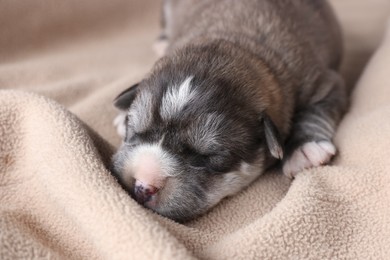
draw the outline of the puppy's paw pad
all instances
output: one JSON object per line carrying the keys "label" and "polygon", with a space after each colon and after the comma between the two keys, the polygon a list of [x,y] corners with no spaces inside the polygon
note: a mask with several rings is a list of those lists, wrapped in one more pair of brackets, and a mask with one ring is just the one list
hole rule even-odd
{"label": "puppy's paw pad", "polygon": [[296,149],[283,165],[283,173],[287,176],[291,178],[295,177],[295,175],[305,169],[322,165],[327,164],[336,153],[336,149],[334,145],[328,141],[313,142],[308,142],[304,144],[300,147]]}
{"label": "puppy's paw pad", "polygon": [[125,113],[121,113],[117,115],[113,122],[113,124],[116,128],[117,129],[117,133],[123,138],[125,137],[126,133],[126,124],[125,126],[126,118],[127,114]]}

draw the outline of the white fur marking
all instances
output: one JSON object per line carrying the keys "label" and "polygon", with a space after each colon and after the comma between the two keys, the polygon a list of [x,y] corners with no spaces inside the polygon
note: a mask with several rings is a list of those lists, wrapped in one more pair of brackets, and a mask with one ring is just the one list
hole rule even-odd
{"label": "white fur marking", "polygon": [[138,168],[140,163],[145,163],[145,160],[143,158],[147,157],[148,158],[152,158],[155,162],[154,164],[159,166],[158,173],[164,177],[173,177],[179,174],[175,169],[177,168],[177,163],[173,156],[168,152],[163,149],[159,144],[144,144],[135,148],[128,157],[129,159],[127,163],[129,167],[134,171]]}
{"label": "white fur marking", "polygon": [[186,78],[179,87],[174,87],[176,86],[170,88],[165,95],[162,100],[162,104],[160,110],[161,117],[166,120],[167,120],[178,114],[182,110],[186,104],[192,100],[196,94],[195,91],[191,91],[191,81],[193,78],[193,76],[189,76],[191,77]]}
{"label": "white fur marking", "polygon": [[197,127],[196,131],[192,131],[189,133],[192,140],[192,144],[200,150],[202,150],[202,147],[208,147],[212,145],[219,145],[218,138],[219,128],[221,128],[224,120],[223,116],[215,113],[211,113],[206,116],[201,118],[199,122],[196,122]]}
{"label": "white fur marking", "polygon": [[283,172],[287,177],[292,178],[296,176],[296,174],[308,168],[315,167],[328,163],[331,159],[336,153],[336,148],[331,142],[327,141],[316,142],[308,142],[303,145],[294,151],[291,157],[284,163],[283,168]]}
{"label": "white fur marking", "polygon": [[123,138],[125,137],[126,133],[126,126],[125,121],[127,114],[123,112],[120,112],[115,118],[113,122],[113,124],[116,128],[117,129],[117,133]]}
{"label": "white fur marking", "polygon": [[147,91],[141,91],[138,98],[134,101],[129,110],[129,124],[133,127],[136,132],[141,132],[147,129],[150,125],[152,121],[152,110],[153,106],[152,101],[153,97],[151,93]]}

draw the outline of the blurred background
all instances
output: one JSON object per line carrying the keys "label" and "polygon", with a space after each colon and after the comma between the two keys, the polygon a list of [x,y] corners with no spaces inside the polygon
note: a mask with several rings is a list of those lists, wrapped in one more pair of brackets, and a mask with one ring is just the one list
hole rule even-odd
{"label": "blurred background", "polygon": [[63,1],[28,0],[24,1],[0,0],[0,57],[2,61],[15,59],[31,51],[39,52],[55,47],[59,44],[65,44],[95,38],[95,40],[104,40],[108,33],[121,32],[137,33],[134,29],[142,27],[145,22],[154,23],[158,26],[159,6],[158,1],[148,0],[114,0],[106,1],[102,0],[90,1],[67,0]]}
{"label": "blurred background", "polygon": [[[64,0],[25,0],[21,1],[7,0],[0,0],[0,88],[29,90],[47,96],[61,103],[95,129],[101,129],[99,133],[113,144],[120,142],[114,131],[103,125],[110,124],[116,112],[111,105],[112,99],[122,90],[140,79],[146,74],[157,58],[152,50],[152,44],[159,34],[160,2],[155,0]],[[344,30],[346,52],[343,69],[345,77],[350,87],[356,82],[370,56],[380,43],[390,12],[390,0],[330,0]]]}

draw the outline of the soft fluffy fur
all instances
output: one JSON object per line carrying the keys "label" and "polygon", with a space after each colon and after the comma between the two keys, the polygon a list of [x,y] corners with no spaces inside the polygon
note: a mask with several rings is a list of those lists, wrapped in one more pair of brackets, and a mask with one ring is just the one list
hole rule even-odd
{"label": "soft fluffy fur", "polygon": [[129,163],[134,156],[143,157],[136,153],[139,146],[157,145],[164,155],[153,157],[158,166],[152,170],[158,180],[158,193],[143,204],[161,214],[177,220],[185,220],[203,213],[226,196],[236,193],[250,183],[277,159],[284,159],[283,172],[291,177],[303,169],[329,162],[335,151],[332,139],[335,128],[345,108],[346,100],[343,82],[338,73],[341,56],[341,38],[338,26],[326,1],[243,0],[195,1],[164,1],[164,30],[161,38],[168,42],[165,56],[156,63],[151,73],[139,84],[121,94],[116,101],[116,106],[127,112],[125,141],[113,159],[115,174],[132,194],[134,190],[134,178],[145,178],[144,173],[137,172],[135,163]]}

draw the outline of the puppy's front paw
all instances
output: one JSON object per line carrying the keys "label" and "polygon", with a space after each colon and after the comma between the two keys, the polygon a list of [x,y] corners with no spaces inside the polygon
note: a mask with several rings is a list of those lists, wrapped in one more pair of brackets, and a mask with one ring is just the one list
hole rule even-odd
{"label": "puppy's front paw", "polygon": [[116,116],[116,117],[113,122],[113,124],[116,128],[117,129],[117,133],[123,138],[125,137],[126,133],[126,126],[125,121],[126,123],[126,118],[127,114],[122,112]]}
{"label": "puppy's front paw", "polygon": [[305,169],[322,165],[327,164],[336,153],[336,149],[334,145],[329,141],[322,141],[318,142],[312,141],[313,142],[308,142],[297,148],[291,155],[284,163],[283,168],[283,172],[286,176],[293,179],[296,175],[298,173]]}

